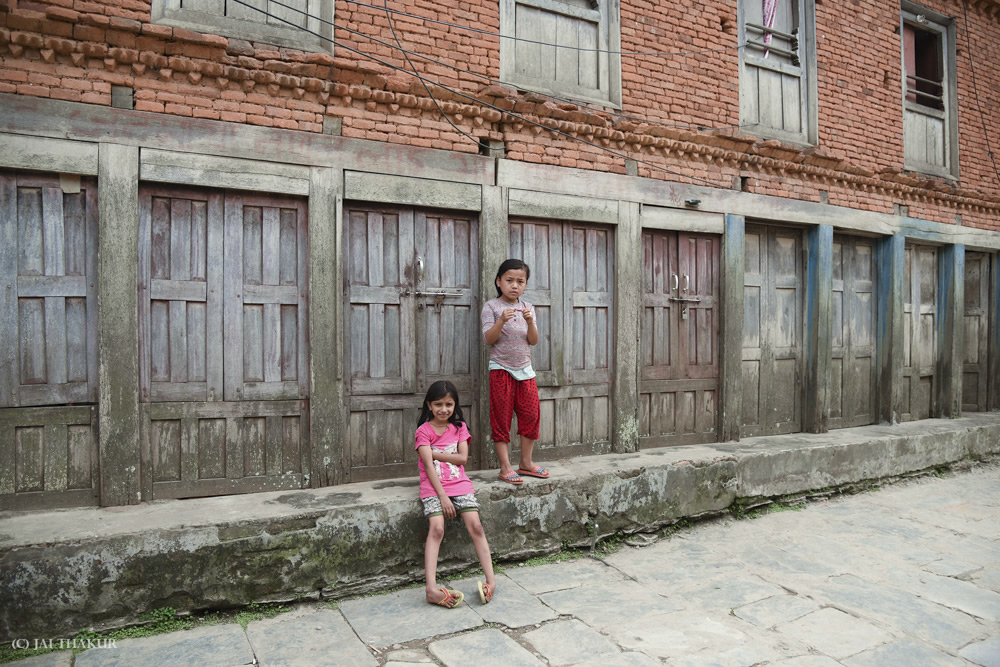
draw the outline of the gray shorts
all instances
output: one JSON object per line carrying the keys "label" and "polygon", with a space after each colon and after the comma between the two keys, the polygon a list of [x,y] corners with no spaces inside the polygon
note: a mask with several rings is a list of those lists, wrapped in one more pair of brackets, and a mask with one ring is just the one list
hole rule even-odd
{"label": "gray shorts", "polygon": [[[449,496],[458,514],[471,511],[479,512],[479,506],[474,492],[458,496]],[[424,513],[426,517],[443,515],[443,508],[439,498],[436,496],[426,497],[421,499],[424,509]]]}

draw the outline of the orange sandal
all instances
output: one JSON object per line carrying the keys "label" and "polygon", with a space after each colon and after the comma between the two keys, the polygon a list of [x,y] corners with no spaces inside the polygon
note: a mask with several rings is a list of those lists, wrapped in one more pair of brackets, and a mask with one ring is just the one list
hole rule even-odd
{"label": "orange sandal", "polygon": [[451,590],[442,588],[438,590],[446,595],[442,600],[432,603],[449,609],[453,609],[463,602],[464,596],[462,592],[457,590]]}
{"label": "orange sandal", "polygon": [[498,479],[501,481],[506,482],[513,485],[520,485],[524,482],[519,475],[515,472],[511,471],[505,475],[501,474],[498,474]]}
{"label": "orange sandal", "polygon": [[480,597],[482,604],[486,604],[491,601],[492,598],[495,591],[495,586],[491,587],[488,583],[482,582],[477,582]]}

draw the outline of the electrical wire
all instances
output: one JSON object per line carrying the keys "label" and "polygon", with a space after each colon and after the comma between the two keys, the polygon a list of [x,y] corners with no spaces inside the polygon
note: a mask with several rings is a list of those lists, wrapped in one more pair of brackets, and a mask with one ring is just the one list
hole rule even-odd
{"label": "electrical wire", "polygon": [[[269,0],[271,4],[277,5],[342,31],[365,38],[378,44],[401,51],[406,55],[413,55],[425,61],[435,64],[502,86],[510,85],[500,80],[448,63],[402,47],[394,29],[390,24],[397,44],[395,45],[367,34],[310,14],[302,10],[286,4],[278,0]],[[740,129],[746,125],[739,124],[711,126],[702,124],[680,123],[669,123],[632,115],[602,107],[596,107],[584,102],[547,93],[534,93],[556,101],[573,104],[584,109],[617,117],[663,127],[686,129],[694,129],[701,131],[728,129]]]}
{"label": "electrical wire", "polygon": [[465,98],[479,105],[490,108],[502,114],[577,142],[590,146],[613,156],[632,161],[677,177],[703,182],[713,187],[719,187],[717,183],[703,178],[689,175],[613,150],[530,119],[512,111],[506,110],[462,92],[449,87],[371,55],[316,32],[300,26],[288,20],[254,6],[242,0],[230,0],[251,9],[330,43],[335,46],[366,58],[393,70],[415,77],[460,97]]}
{"label": "electrical wire", "polygon": [[[482,149],[489,150],[489,145],[484,143],[470,134],[458,127],[444,111],[441,107],[437,99],[433,94],[425,79],[420,76],[420,80],[427,94],[435,105],[440,115],[457,131],[465,136],[478,145]],[[417,69],[410,58],[409,53],[402,45],[396,32],[391,14],[388,7],[388,0],[383,0],[387,19],[398,49],[402,51],[407,62],[415,74],[418,74]]]}
{"label": "electrical wire", "polygon": [[978,91],[973,58],[967,11],[966,0],[962,0],[963,13],[967,43],[967,50],[970,63],[972,81],[978,109],[983,127],[985,141],[986,143],[987,153],[992,165],[999,184],[1000,182],[1000,170],[998,170],[994,155],[990,145],[988,133]]}
{"label": "electrical wire", "polygon": [[[743,44],[732,47],[723,47],[712,49],[660,52],[620,51],[566,45],[518,37],[438,20],[409,13],[399,10],[387,10],[393,13],[427,22],[456,28],[475,33],[509,40],[570,50],[628,56],[659,56],[692,55],[707,53],[715,53],[736,50],[744,48]],[[383,7],[356,0],[343,0],[348,3],[371,8],[381,12]]]}

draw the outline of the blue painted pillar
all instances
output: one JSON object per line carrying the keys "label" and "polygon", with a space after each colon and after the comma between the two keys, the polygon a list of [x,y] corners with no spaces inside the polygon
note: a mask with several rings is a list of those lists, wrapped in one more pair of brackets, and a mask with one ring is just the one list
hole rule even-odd
{"label": "blue painted pillar", "polygon": [[903,365],[903,291],[905,252],[905,237],[900,234],[880,239],[876,244],[877,276],[876,381],[876,418],[883,423],[897,423],[898,419]]}
{"label": "blue painted pillar", "polygon": [[831,352],[832,252],[833,230],[831,225],[821,225],[808,229],[806,236],[807,257],[804,312],[805,316],[804,364],[805,372],[803,411],[803,431],[819,433],[828,431]]}
{"label": "blue painted pillar", "polygon": [[938,371],[937,396],[938,416],[956,418],[961,417],[962,397],[962,380],[964,356],[964,305],[965,247],[962,243],[940,248],[939,255],[937,314]]}
{"label": "blue painted pillar", "polygon": [[744,301],[744,252],[745,222],[743,216],[727,215],[722,246],[721,273],[722,323],[719,342],[721,353],[720,374],[719,433],[721,441],[738,441],[742,416],[742,360]]}

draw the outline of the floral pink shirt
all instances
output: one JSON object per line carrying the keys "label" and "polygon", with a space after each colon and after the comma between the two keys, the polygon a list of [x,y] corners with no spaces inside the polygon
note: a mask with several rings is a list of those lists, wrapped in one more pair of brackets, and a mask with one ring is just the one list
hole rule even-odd
{"label": "floral pink shirt", "polygon": [[[436,433],[430,422],[425,422],[415,432],[415,448],[418,449],[422,446],[429,446],[441,453],[458,453],[458,444],[471,438],[465,423],[458,427],[452,424],[440,435]],[[434,465],[443,489],[449,497],[464,495],[474,492],[473,486],[463,467],[441,461],[433,461]],[[422,459],[418,459],[420,475],[420,498],[435,497],[437,493],[428,478]]]}

